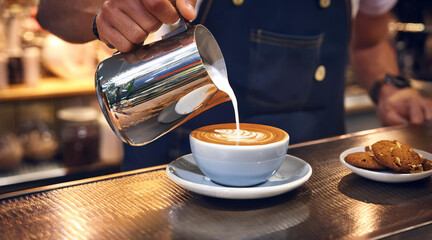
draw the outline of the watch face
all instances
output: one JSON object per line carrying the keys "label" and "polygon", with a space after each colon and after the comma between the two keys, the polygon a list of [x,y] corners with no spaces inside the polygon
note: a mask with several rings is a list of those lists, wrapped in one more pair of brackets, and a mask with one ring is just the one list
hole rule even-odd
{"label": "watch face", "polygon": [[411,87],[410,86],[409,80],[401,76],[392,76],[386,75],[385,80],[385,81],[387,84],[391,84],[399,88]]}

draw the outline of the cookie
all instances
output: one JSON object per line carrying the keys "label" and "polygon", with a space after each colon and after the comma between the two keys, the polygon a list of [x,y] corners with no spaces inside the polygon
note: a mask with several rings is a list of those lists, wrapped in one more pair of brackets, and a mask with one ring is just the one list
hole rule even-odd
{"label": "cookie", "polygon": [[372,150],[376,158],[381,164],[398,172],[405,173],[414,173],[423,171],[423,160],[421,156],[414,151],[411,147],[404,143],[394,140],[393,141],[387,140],[382,140],[377,142],[372,145]]}
{"label": "cookie", "polygon": [[423,170],[426,171],[432,170],[432,162],[430,160],[426,159],[424,159],[423,162]]}
{"label": "cookie", "polygon": [[346,162],[354,166],[369,169],[385,169],[386,167],[379,163],[372,152],[354,152],[356,153],[351,153],[347,155],[344,159]]}

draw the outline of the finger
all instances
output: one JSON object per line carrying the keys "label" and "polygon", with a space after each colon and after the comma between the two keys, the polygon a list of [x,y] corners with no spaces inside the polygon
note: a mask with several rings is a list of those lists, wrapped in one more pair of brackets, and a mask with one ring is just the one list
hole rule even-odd
{"label": "finger", "polygon": [[127,16],[128,16],[145,31],[149,33],[153,32],[157,30],[162,26],[162,22],[160,21],[146,10],[144,6],[141,2],[137,1],[133,1],[134,4],[127,5],[123,10]]}
{"label": "finger", "polygon": [[168,24],[172,24],[176,22],[179,18],[179,17],[176,10],[172,4],[167,0],[141,0],[146,10],[151,14],[158,19],[163,23]]}
{"label": "finger", "polygon": [[415,124],[420,124],[424,121],[424,117],[422,109],[421,104],[418,100],[414,99],[413,98],[410,102],[409,109],[409,117],[410,123]]}
{"label": "finger", "polygon": [[[116,14],[121,11],[118,10],[118,6],[113,6],[111,1],[106,1],[103,6],[96,19],[96,24],[98,29],[100,40],[107,44],[107,45],[111,45],[121,52],[126,52],[131,50],[135,47],[136,43],[131,41],[112,24],[113,22],[115,23],[117,18]],[[124,13],[120,14],[124,17]]]}
{"label": "finger", "polygon": [[192,20],[196,18],[195,5],[196,7],[196,0],[177,0],[176,3],[177,8],[182,16],[186,19],[188,20]]}
{"label": "finger", "polygon": [[123,35],[112,26],[107,24],[100,24],[99,23],[98,28],[100,35],[100,40],[108,45],[114,46],[114,48],[115,48],[121,52],[127,52],[133,49],[136,45],[123,36]]}
{"label": "finger", "polygon": [[110,24],[119,32],[130,42],[136,45],[140,44],[141,43],[145,40],[148,35],[148,33],[144,30],[134,21],[127,15],[123,11],[116,9],[118,10],[113,10],[116,17],[113,19],[111,18]]}

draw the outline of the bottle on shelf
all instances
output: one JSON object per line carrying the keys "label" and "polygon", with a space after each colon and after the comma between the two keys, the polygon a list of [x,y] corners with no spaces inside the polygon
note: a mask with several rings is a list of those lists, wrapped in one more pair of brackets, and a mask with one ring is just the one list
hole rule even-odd
{"label": "bottle on shelf", "polygon": [[69,167],[90,164],[99,161],[99,144],[100,140],[98,120],[98,112],[94,108],[82,106],[63,108],[57,112],[57,117],[60,121],[60,129],[59,133],[61,150],[64,165]]}
{"label": "bottle on shelf", "polygon": [[6,37],[7,41],[6,53],[8,54],[8,68],[9,84],[20,84],[24,82],[23,73],[23,60],[22,62],[23,52],[21,42],[21,37],[20,30],[21,32],[20,20],[20,16],[22,12],[22,8],[17,5],[13,5],[9,10],[9,16],[6,21],[7,25],[6,27],[7,31]]}

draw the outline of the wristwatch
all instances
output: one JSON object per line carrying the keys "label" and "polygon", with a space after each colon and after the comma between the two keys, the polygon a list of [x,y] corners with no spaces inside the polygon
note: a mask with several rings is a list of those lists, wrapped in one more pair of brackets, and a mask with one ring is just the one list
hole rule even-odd
{"label": "wristwatch", "polygon": [[370,91],[369,94],[374,103],[377,104],[378,102],[378,98],[380,90],[383,85],[384,84],[388,84],[393,85],[398,88],[404,88],[411,87],[410,81],[406,78],[401,76],[393,76],[386,74],[384,78],[375,82]]}

